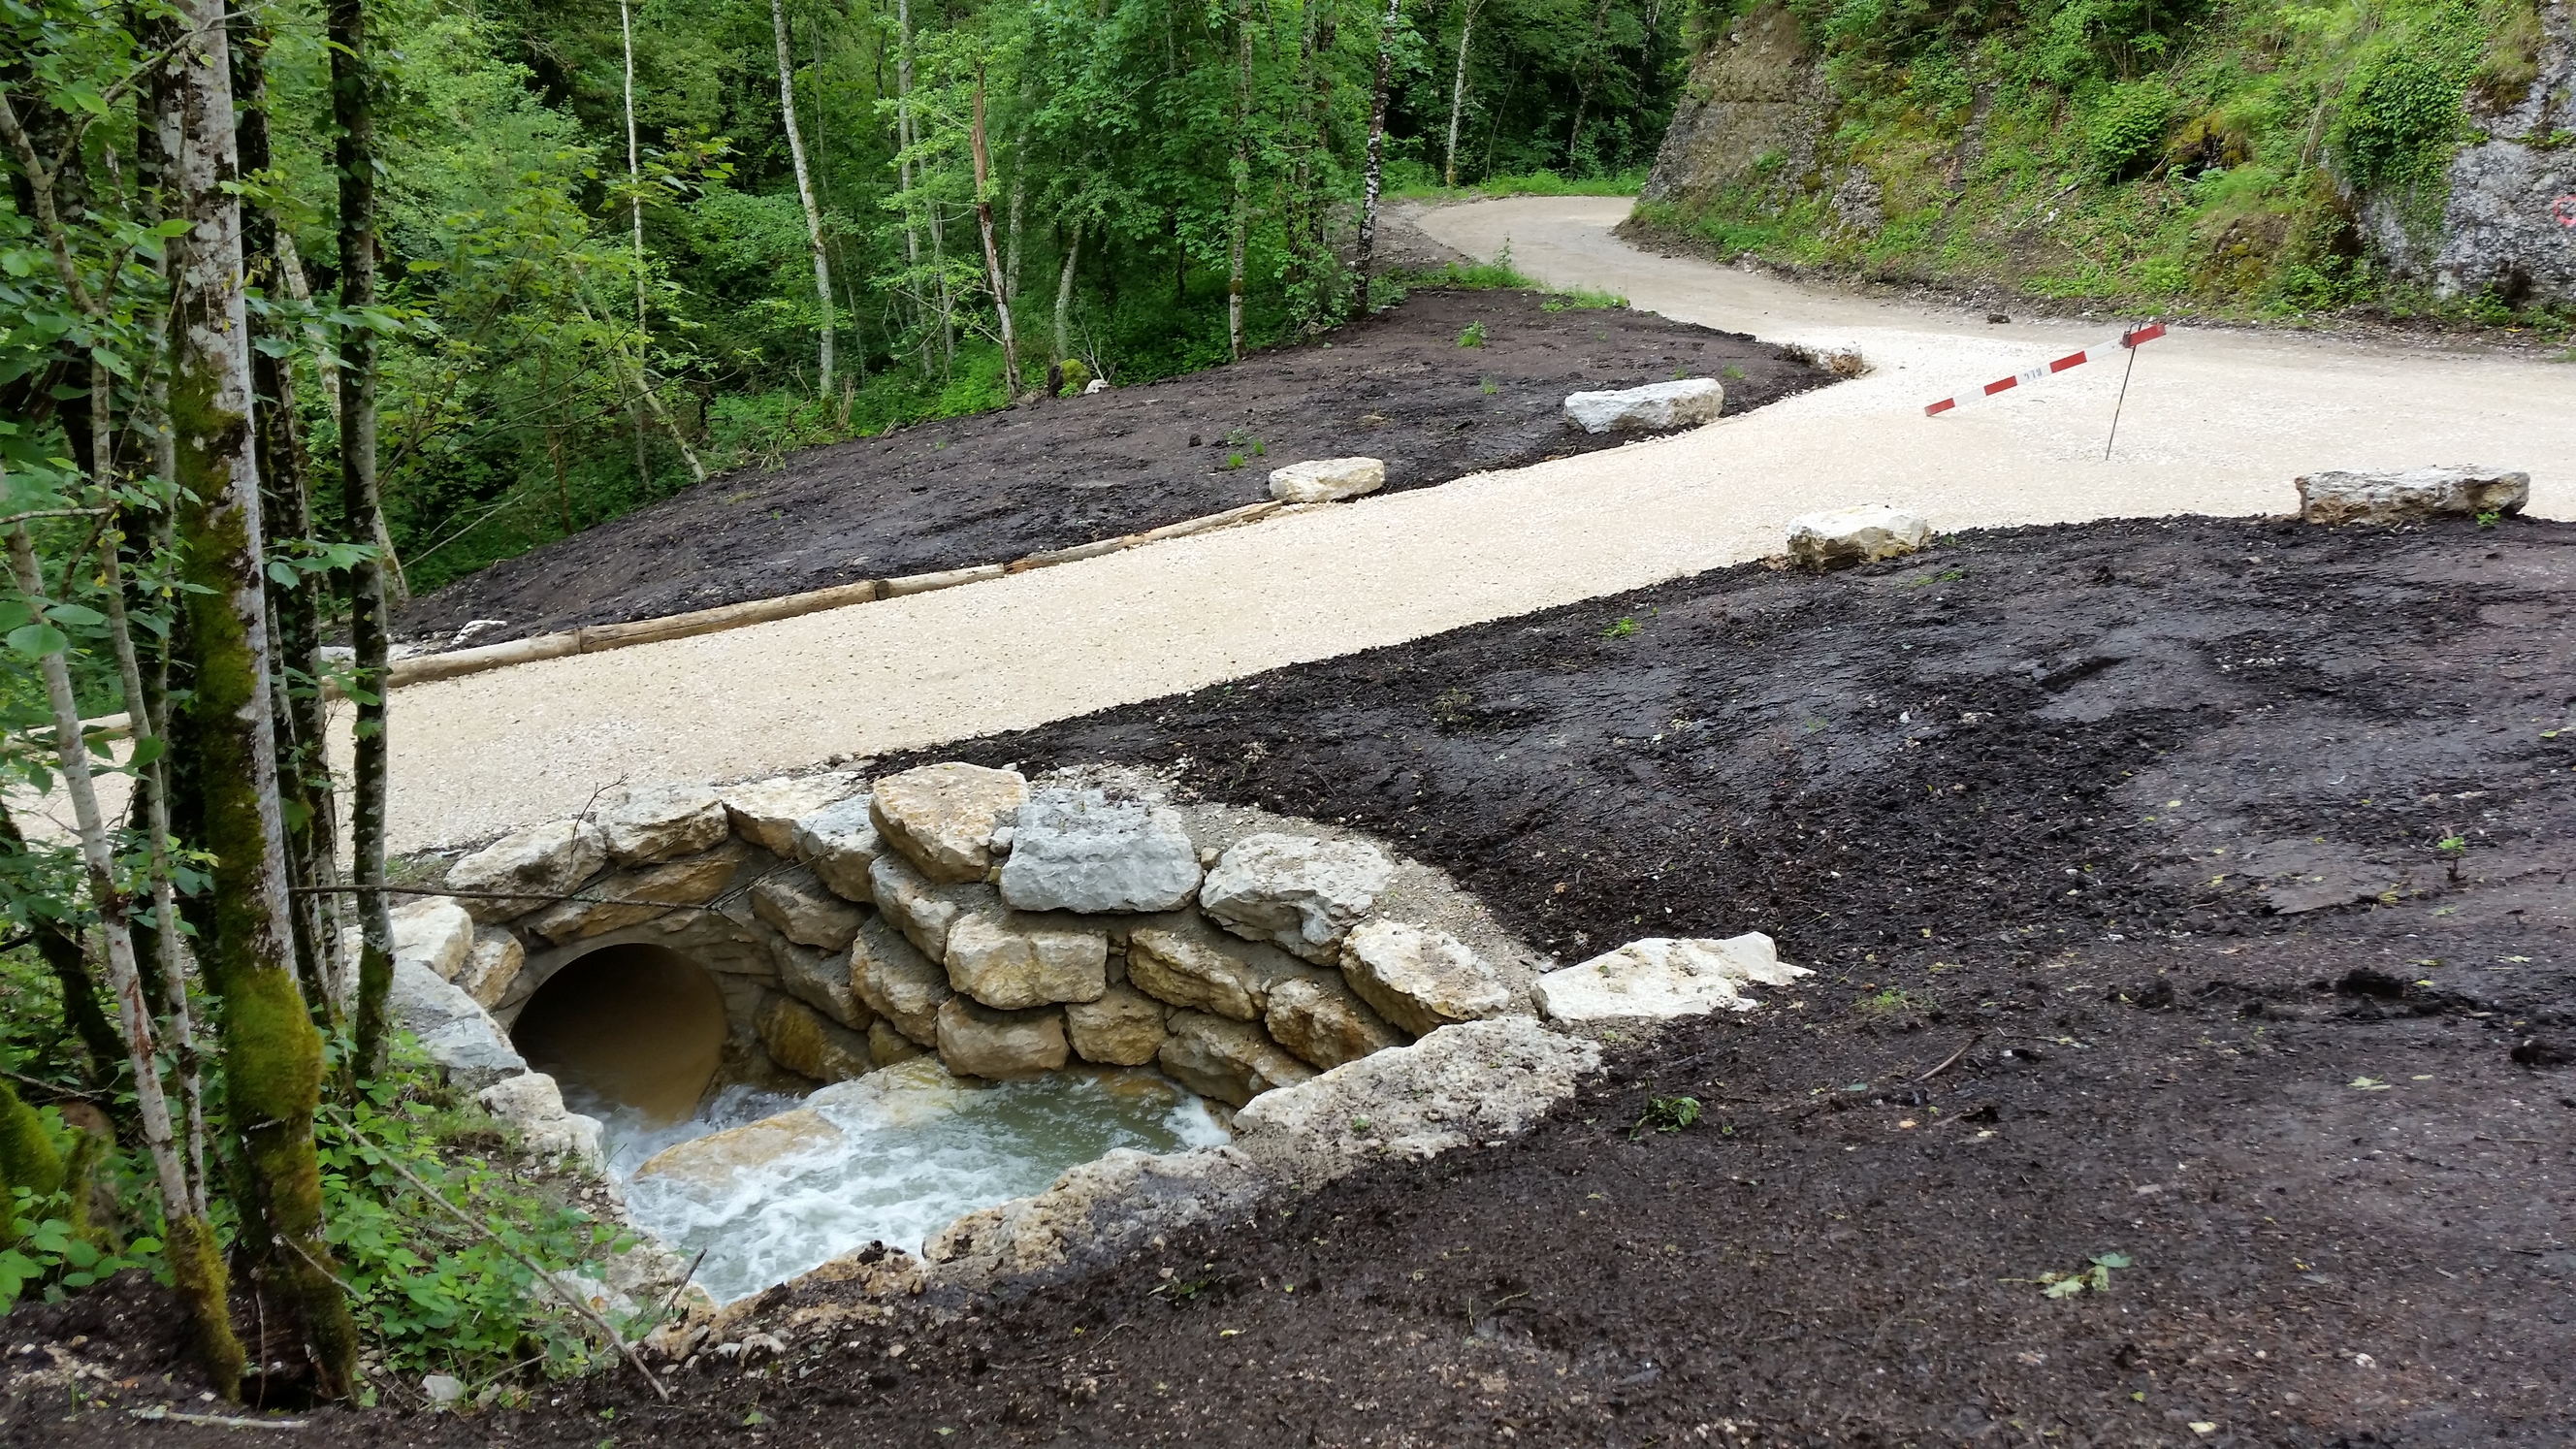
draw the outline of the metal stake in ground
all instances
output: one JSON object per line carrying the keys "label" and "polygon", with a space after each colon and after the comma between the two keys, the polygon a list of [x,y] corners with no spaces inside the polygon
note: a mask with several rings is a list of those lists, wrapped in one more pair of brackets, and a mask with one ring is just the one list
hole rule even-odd
{"label": "metal stake in ground", "polygon": [[2111,456],[2113,442],[2116,438],[2117,425],[2125,400],[2125,393],[2137,359],[2137,348],[2133,344],[2128,347],[2128,359],[2124,371],[2122,384],[2115,405],[2115,410],[2106,441],[2104,460],[2108,461]]}

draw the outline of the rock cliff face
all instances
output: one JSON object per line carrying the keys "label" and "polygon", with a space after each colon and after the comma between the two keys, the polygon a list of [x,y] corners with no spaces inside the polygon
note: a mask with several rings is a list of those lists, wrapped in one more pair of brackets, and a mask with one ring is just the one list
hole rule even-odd
{"label": "rock cliff face", "polygon": [[2497,112],[2480,113],[2473,99],[2472,118],[2487,139],[2461,148],[2448,171],[2449,190],[2438,244],[2429,257],[2399,230],[2379,226],[2381,244],[2395,263],[2428,280],[2445,296],[2491,292],[2509,305],[2576,303],[2576,10],[2563,0],[2540,7],[2544,34],[2539,77],[2519,101]]}
{"label": "rock cliff face", "polygon": [[1746,185],[1802,176],[1816,164],[1818,135],[1833,98],[1791,15],[1777,5],[1767,5],[1735,23],[1695,64],[1641,196],[1648,202],[1677,202]]}

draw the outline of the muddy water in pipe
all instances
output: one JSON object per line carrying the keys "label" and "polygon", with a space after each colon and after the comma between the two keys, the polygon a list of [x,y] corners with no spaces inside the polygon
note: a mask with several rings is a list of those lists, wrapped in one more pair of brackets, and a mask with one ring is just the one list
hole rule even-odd
{"label": "muddy water in pipe", "polygon": [[601,1098],[631,1108],[652,1126],[679,1123],[692,1116],[713,1078],[727,1031],[722,996],[709,973],[679,952],[645,943],[610,946],[568,964],[538,989],[520,1015],[511,1035],[534,1070],[550,1073],[573,1095]]}

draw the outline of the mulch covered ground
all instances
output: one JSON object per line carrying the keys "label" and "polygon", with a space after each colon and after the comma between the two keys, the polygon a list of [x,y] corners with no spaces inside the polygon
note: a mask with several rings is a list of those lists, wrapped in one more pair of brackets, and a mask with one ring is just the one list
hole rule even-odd
{"label": "mulch covered ground", "polygon": [[[435,643],[473,620],[504,620],[472,636],[479,643],[587,625],[654,617],[870,579],[995,563],[1156,528],[1266,499],[1269,470],[1301,459],[1361,455],[1384,459],[1390,492],[1614,445],[1620,437],[1587,435],[1561,417],[1565,394],[1695,376],[1723,378],[1730,415],[1833,381],[1833,375],[1752,338],[1620,308],[1573,308],[1540,292],[1429,290],[1360,322],[1232,364],[1148,384],[917,424],[881,436],[795,453],[776,471],[736,470],[662,502],[491,567],[416,602],[396,621],[401,636]],[[1459,345],[1470,326],[1482,328],[1481,346]]]}
{"label": "mulch covered ground", "polygon": [[[2576,988],[2569,957],[2576,897],[2576,526],[2515,520],[2393,531],[2179,518],[1962,535],[1915,559],[1819,579],[1746,566],[939,752],[988,762],[1173,764],[1203,794],[1372,827],[1481,894],[1511,927],[1571,960],[1639,936],[1767,931],[1817,975],[1755,1014],[1611,1044],[1609,1072],[1523,1140],[1377,1171],[937,1328],[913,1320],[795,1343],[783,1365],[682,1371],[665,1406],[625,1372],[560,1387],[561,1402],[467,1418],[322,1413],[297,1442],[360,1445],[1032,1444],[1317,1445],[2564,1445],[2576,1417]],[[0,1443],[241,1442],[21,1399]],[[794,1289],[777,1317],[838,1290]]]}

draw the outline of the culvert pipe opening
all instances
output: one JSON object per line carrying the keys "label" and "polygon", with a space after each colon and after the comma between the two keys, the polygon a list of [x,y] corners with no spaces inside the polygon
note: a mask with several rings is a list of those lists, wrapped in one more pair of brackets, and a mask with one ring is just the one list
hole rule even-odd
{"label": "culvert pipe opening", "polygon": [[647,943],[610,946],[570,962],[538,988],[519,1015],[512,1032],[514,1043],[533,1069],[555,1076],[568,1101],[601,1107],[649,1127],[666,1127],[690,1120],[713,1081],[727,1037],[726,1005],[713,978],[703,967],[677,951]]}

